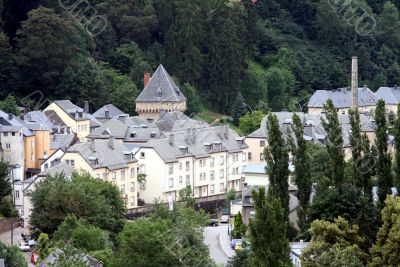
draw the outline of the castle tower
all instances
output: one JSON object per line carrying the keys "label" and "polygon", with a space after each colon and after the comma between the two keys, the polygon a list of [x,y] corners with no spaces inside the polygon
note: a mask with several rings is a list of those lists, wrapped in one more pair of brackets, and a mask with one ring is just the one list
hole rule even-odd
{"label": "castle tower", "polygon": [[171,78],[163,66],[160,64],[154,74],[150,78],[150,74],[145,73],[144,78],[144,88],[140,95],[136,98],[136,111],[140,117],[145,119],[149,118],[158,119],[161,109],[167,112],[176,111],[184,112],[186,109],[186,98]]}

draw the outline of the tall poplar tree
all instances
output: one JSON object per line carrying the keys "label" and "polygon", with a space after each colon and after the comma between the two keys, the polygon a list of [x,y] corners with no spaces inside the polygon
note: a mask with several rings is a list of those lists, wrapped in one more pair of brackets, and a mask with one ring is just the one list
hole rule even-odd
{"label": "tall poplar tree", "polygon": [[361,129],[360,120],[360,115],[358,109],[349,109],[349,120],[351,128],[350,138],[350,143],[352,151],[352,158],[353,162],[352,169],[352,179],[353,177],[352,183],[358,187],[362,187],[361,163],[362,163],[361,153],[362,147]]}
{"label": "tall poplar tree", "polygon": [[327,134],[328,139],[327,148],[330,158],[332,171],[331,173],[332,177],[331,177],[337,189],[341,190],[341,188],[344,183],[344,161],[343,144],[342,129],[339,123],[337,112],[335,107],[331,99],[329,99],[324,106],[324,110],[326,114],[326,119],[321,119],[323,127]]}
{"label": "tall poplar tree", "polygon": [[399,188],[400,184],[400,139],[400,105],[398,105],[397,110],[397,115],[394,126],[393,131],[394,135],[395,149],[396,147],[395,154],[395,166],[394,164],[395,177],[394,181],[395,185]]}
{"label": "tall poplar tree", "polygon": [[268,142],[268,146],[264,149],[264,156],[266,161],[266,165],[268,177],[270,182],[270,192],[274,198],[279,198],[281,202],[282,207],[285,211],[285,215],[289,215],[289,203],[288,180],[289,174],[288,163],[289,161],[288,148],[281,131],[279,127],[279,122],[275,114],[269,113],[267,121]]}
{"label": "tall poplar tree", "polygon": [[255,216],[250,222],[249,226],[250,230],[252,246],[251,257],[252,266],[258,267],[271,266],[277,266],[282,267],[287,266],[291,266],[289,242],[286,237],[287,223],[287,216],[284,209],[281,205],[280,201],[269,194],[266,196],[265,188],[261,187],[256,191],[254,191],[252,196],[254,200]]}
{"label": "tall poplar tree", "polygon": [[375,113],[376,130],[375,131],[376,139],[375,143],[376,143],[378,157],[377,158],[377,164],[378,186],[378,194],[381,205],[383,205],[387,195],[391,193],[392,182],[391,167],[391,157],[388,151],[388,141],[387,126],[385,114],[385,103],[381,98],[377,103]]}
{"label": "tall poplar tree", "polygon": [[366,134],[365,133],[362,137],[362,155],[360,167],[360,171],[362,182],[362,188],[365,195],[372,196],[372,190],[371,179],[374,166],[374,158],[371,149],[369,140]]}
{"label": "tall poplar tree", "polygon": [[311,176],[311,162],[309,154],[309,146],[303,135],[304,132],[303,125],[299,116],[294,113],[293,116],[294,129],[294,133],[296,138],[296,144],[292,151],[294,158],[295,173],[296,183],[298,187],[298,193],[297,195],[300,203],[300,207],[298,215],[300,220],[298,222],[300,229],[304,229],[304,225],[307,220],[307,216],[308,212],[312,183]]}

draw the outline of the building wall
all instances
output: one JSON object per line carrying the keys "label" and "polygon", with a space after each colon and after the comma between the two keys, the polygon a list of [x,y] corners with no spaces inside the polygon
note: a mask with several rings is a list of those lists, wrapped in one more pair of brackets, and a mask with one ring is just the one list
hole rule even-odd
{"label": "building wall", "polygon": [[265,148],[266,142],[267,141],[263,138],[252,138],[246,137],[245,142],[248,146],[249,147],[245,150],[246,152],[247,160],[248,164],[259,164],[264,162],[264,158],[260,159],[263,154]]}
{"label": "building wall", "polygon": [[[121,198],[123,198],[125,202],[127,208],[133,208],[137,206],[137,169],[137,164],[133,162],[128,164],[128,167],[115,170],[110,170],[106,168],[92,168],[88,163],[79,153],[73,152],[66,152],[61,159],[62,162],[67,162],[68,160],[70,165],[73,159],[73,167],[78,171],[85,171],[89,173],[93,178],[111,182],[119,188],[121,193]],[[131,176],[131,169],[134,169],[134,174],[135,175]]]}
{"label": "building wall", "polygon": [[139,115],[139,117],[144,118],[150,118],[159,119],[159,116],[160,110],[165,110],[166,112],[173,111],[179,111],[183,112],[186,111],[186,101],[181,101],[183,102],[137,102],[136,105],[136,111]]}
{"label": "building wall", "polygon": [[[137,152],[136,157],[138,160],[138,168],[140,173],[146,174],[146,181],[141,189],[139,189],[139,193],[140,199],[144,200],[146,204],[152,204],[156,198],[159,198],[166,202],[168,198],[164,194],[167,188],[167,177],[169,177],[168,172],[167,166],[164,162],[154,150],[150,148],[142,148]],[[137,186],[140,188],[140,185]]]}
{"label": "building wall", "polygon": [[44,163],[43,161],[40,167],[41,171],[41,172],[48,168],[52,167],[51,163],[54,162],[59,159],[64,155],[64,151],[61,149],[57,149],[59,150],[50,150],[52,151],[50,156],[49,156]]}
{"label": "building wall", "polygon": [[[375,105],[370,105],[372,106],[362,106],[358,107],[358,109],[360,113],[367,112],[373,113],[376,107]],[[324,109],[319,107],[309,107],[308,110],[308,114],[320,114],[324,112]],[[342,114],[348,114],[349,108],[341,108],[337,109],[339,115]]]}
{"label": "building wall", "polygon": [[53,110],[61,119],[68,127],[70,127],[73,132],[77,134],[77,137],[81,140],[82,140],[87,137],[90,133],[90,120],[86,119],[77,121],[74,119],[57,105],[53,102],[47,107],[46,107],[45,111],[48,110]]}
{"label": "building wall", "polygon": [[15,180],[23,180],[24,176],[25,166],[25,143],[23,139],[22,130],[15,132],[8,132],[7,133],[3,132],[0,133],[1,147],[2,149],[1,158],[6,162],[13,166],[18,165],[18,167],[13,167],[12,174]]}
{"label": "building wall", "polygon": [[269,180],[267,174],[265,173],[259,174],[261,173],[245,173],[244,176],[244,183],[246,183],[248,185],[252,185],[257,186],[261,185],[262,186],[268,186],[269,184]]}
{"label": "building wall", "polygon": [[31,169],[36,168],[36,161],[35,150],[36,152],[35,143],[35,136],[26,136],[24,140],[24,147],[25,167],[25,172],[27,169]]}
{"label": "building wall", "polygon": [[36,130],[34,131],[35,137],[35,168],[40,168],[41,163],[51,155],[50,146],[50,131],[48,130]]}

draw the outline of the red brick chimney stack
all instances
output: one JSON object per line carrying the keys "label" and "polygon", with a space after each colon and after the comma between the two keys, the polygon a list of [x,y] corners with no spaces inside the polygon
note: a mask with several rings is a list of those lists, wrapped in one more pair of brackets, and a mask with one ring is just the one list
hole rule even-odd
{"label": "red brick chimney stack", "polygon": [[144,87],[146,87],[146,86],[150,80],[151,78],[150,73],[146,73],[148,72],[144,73]]}

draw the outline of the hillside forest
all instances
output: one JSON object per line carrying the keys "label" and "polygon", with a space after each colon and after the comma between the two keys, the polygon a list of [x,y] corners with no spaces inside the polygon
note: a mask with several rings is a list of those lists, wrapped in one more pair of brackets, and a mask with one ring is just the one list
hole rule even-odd
{"label": "hillside forest", "polygon": [[[89,99],[92,111],[107,103],[112,103],[126,112],[134,113],[135,107],[134,100],[143,88],[143,73],[153,71],[162,63],[188,98],[189,114],[206,109],[229,115],[236,100],[243,98],[245,103],[252,108],[261,107],[274,111],[302,109],[313,92],[319,89],[331,89],[349,86],[350,56],[358,55],[360,83],[374,90],[382,86],[393,86],[400,83],[400,30],[399,1],[362,0],[342,1],[318,0],[249,0],[237,1],[215,0],[89,0],[85,1],[51,0],[0,0],[0,99],[12,93],[19,101],[37,91],[49,99],[69,99],[79,105]],[[360,21],[368,16],[371,28],[360,31]]]}

